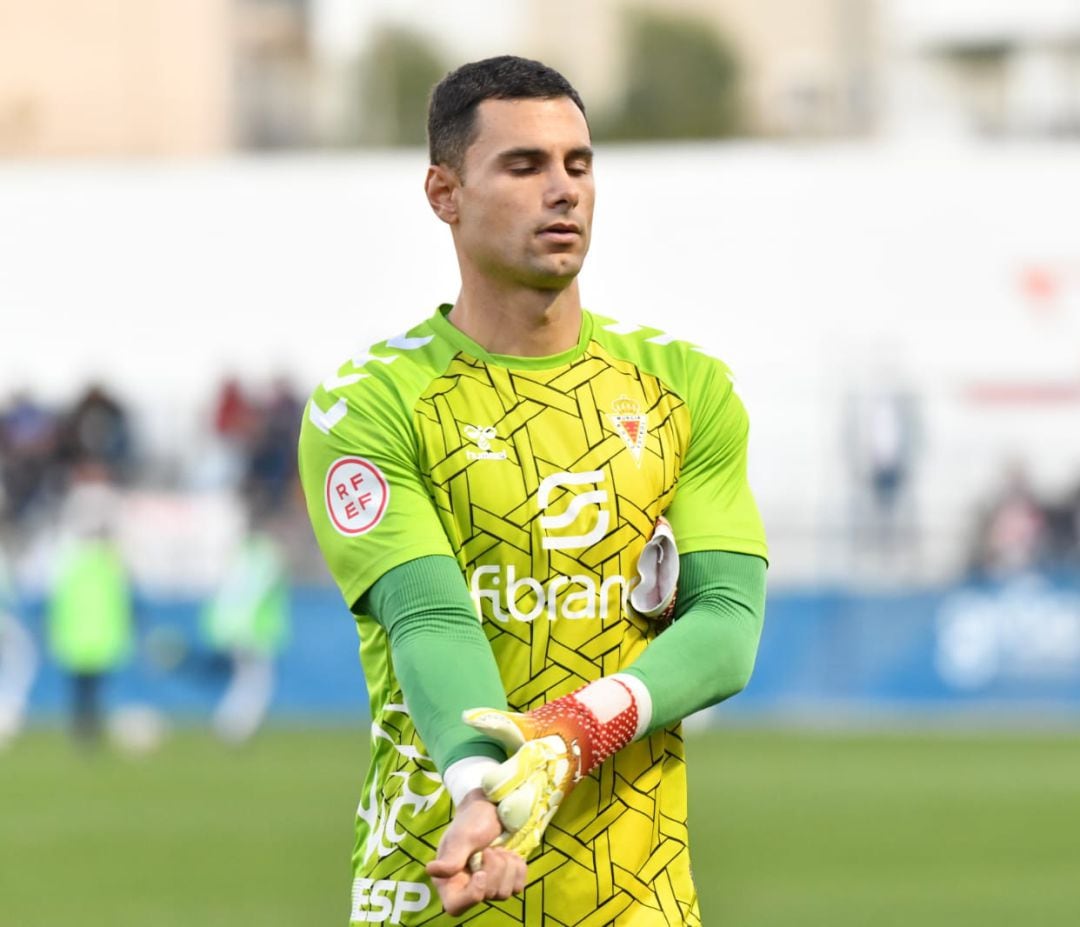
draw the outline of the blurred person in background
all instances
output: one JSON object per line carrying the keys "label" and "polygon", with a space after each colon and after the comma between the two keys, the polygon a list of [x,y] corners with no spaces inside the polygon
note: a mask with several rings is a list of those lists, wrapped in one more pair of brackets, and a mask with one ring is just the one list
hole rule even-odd
{"label": "blurred person in background", "polygon": [[846,451],[852,478],[853,504],[851,537],[855,564],[862,576],[869,570],[876,576],[897,578],[915,567],[918,543],[912,481],[918,447],[918,420],[916,398],[900,385],[899,376],[885,368],[875,370],[875,382],[850,394],[846,411]]}
{"label": "blurred person in background", "polygon": [[200,489],[223,490],[238,490],[242,485],[249,469],[250,446],[258,420],[258,409],[238,377],[228,376],[220,383],[211,414],[208,445],[200,448],[195,460],[193,485]]}
{"label": "blurred person in background", "polygon": [[38,665],[37,650],[30,634],[18,620],[16,594],[3,549],[0,547],[0,748],[17,736],[23,725],[27,703]]}
{"label": "blurred person in background", "polygon": [[235,447],[242,448],[247,445],[257,416],[257,410],[237,377],[231,376],[225,378],[220,387],[216,401],[213,416],[213,430],[217,437]]}
{"label": "blurred person in background", "polygon": [[987,507],[979,522],[972,560],[975,572],[992,579],[1001,579],[1045,566],[1050,540],[1048,517],[1033,488],[1027,468],[1022,462],[1014,462],[1007,467],[1001,492]]}
{"label": "blurred person in background", "polygon": [[55,415],[24,391],[14,394],[0,415],[0,515],[4,521],[19,528],[31,520],[34,513],[48,507],[49,500],[57,493],[60,481],[57,463],[58,423]]}
{"label": "blurred person in background", "polygon": [[47,604],[49,648],[53,658],[70,679],[73,735],[78,744],[90,747],[98,744],[103,730],[102,687],[107,677],[123,665],[132,653],[134,631],[132,590],[127,568],[114,537],[118,498],[103,462],[84,463],[75,470],[72,488],[62,510],[61,523],[66,539],[59,554]]}
{"label": "blurred person in background", "polygon": [[249,506],[255,511],[271,515],[283,512],[296,498],[297,478],[296,449],[299,436],[303,404],[286,377],[278,377],[273,381],[267,401],[259,406],[251,437],[246,482],[246,492]]}
{"label": "blurred person in background", "polygon": [[[583,311],[576,279],[590,246],[595,189],[591,137],[581,98],[561,74],[537,62],[508,56],[463,65],[434,88],[429,109],[430,165],[425,186],[430,207],[450,229],[462,279],[457,301],[343,366],[314,391],[305,416],[300,446],[301,476],[313,530],[358,627],[373,719],[373,755],[357,816],[352,923],[370,923],[395,910],[405,925],[443,924],[477,904],[475,925],[562,923],[700,924],[685,835],[687,808],[680,719],[742,691],[752,669],[763,622],[767,546],[746,473],[748,416],[725,364],[656,328],[623,324]],[[637,567],[656,543],[662,515],[685,551],[679,562],[668,544],[667,594],[636,598]],[[523,860],[537,847],[544,862],[527,874]],[[672,561],[682,564],[675,602]]]}
{"label": "blurred person in background", "polygon": [[230,676],[226,690],[214,713],[213,726],[219,738],[230,744],[240,744],[252,737],[265,718],[274,691],[274,660],[285,644],[289,633],[289,608],[288,577],[281,551],[271,532],[257,519],[230,561],[221,585],[203,610],[201,625],[204,641],[212,653],[228,661]]}
{"label": "blurred person in background", "polygon": [[1046,521],[1046,563],[1049,568],[1074,572],[1080,569],[1080,483],[1057,498],[1048,501],[1041,507]]}
{"label": "blurred person in background", "polygon": [[90,466],[100,468],[111,482],[124,482],[130,474],[133,455],[129,416],[123,405],[99,384],[92,384],[77,401],[62,423],[60,438],[60,454],[66,466],[73,470]]}

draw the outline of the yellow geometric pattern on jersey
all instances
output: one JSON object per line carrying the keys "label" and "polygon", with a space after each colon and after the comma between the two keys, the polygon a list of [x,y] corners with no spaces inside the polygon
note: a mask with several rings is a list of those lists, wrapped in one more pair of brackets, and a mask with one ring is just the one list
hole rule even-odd
{"label": "yellow geometric pattern on jersey", "polygon": [[357,620],[361,656],[373,714],[371,760],[357,813],[351,923],[421,925],[614,925],[634,927],[694,925],[700,922],[687,849],[685,767],[678,725],[626,747],[580,784],[563,803],[529,865],[524,895],[472,909],[463,919],[445,916],[424,870],[452,816],[452,803],[404,702],[385,630],[361,608],[363,595],[385,572],[418,557],[455,555],[479,609],[512,709],[526,710],[631,665],[656,631],[622,605],[627,583],[657,516],[665,513],[684,551],[726,550],[766,557],[764,530],[745,475],[748,420],[726,365],[655,329],[629,326],[585,312],[577,346],[553,358],[509,358],[488,354],[448,322],[445,305],[429,320],[352,358],[316,389],[307,408],[300,443],[301,476],[314,531],[332,573]]}
{"label": "yellow geometric pattern on jersey", "polygon": [[[525,711],[630,664],[652,637],[653,625],[624,609],[622,598],[641,550],[674,492],[688,439],[689,417],[683,401],[654,378],[592,343],[576,362],[553,369],[511,370],[459,354],[423,394],[414,412],[422,466],[447,536],[479,603],[512,709]],[[685,775],[681,734],[676,726],[627,747],[574,789],[549,827],[542,848],[530,861],[526,893],[455,920],[437,914],[416,924],[535,925],[679,925],[700,923],[687,848]],[[449,815],[418,814],[396,817],[397,849],[372,872],[372,879],[403,879],[401,856],[427,861]],[[436,791],[434,775],[407,775],[404,761],[395,780],[413,809]],[[614,422],[615,410],[636,408],[644,415],[644,446],[639,456],[630,452],[630,437]],[[420,747],[407,715],[398,715],[394,739]],[[599,541],[578,545],[606,521]],[[575,516],[573,499],[584,494],[590,499]],[[569,473],[594,477],[579,484],[567,484]]]}

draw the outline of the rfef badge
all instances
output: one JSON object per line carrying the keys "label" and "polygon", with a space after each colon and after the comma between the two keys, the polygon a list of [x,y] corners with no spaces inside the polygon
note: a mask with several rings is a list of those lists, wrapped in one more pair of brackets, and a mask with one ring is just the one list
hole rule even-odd
{"label": "rfef badge", "polygon": [[378,468],[372,462],[360,457],[343,457],[335,461],[329,468],[326,479],[325,496],[328,515],[336,530],[346,536],[360,535],[373,529],[384,516],[390,494],[388,482]]}

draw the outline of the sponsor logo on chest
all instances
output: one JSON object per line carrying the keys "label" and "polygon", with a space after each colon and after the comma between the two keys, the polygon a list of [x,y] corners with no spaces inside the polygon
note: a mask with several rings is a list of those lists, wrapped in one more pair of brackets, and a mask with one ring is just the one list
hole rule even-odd
{"label": "sponsor logo on chest", "polygon": [[[606,619],[620,614],[627,594],[627,579],[620,574],[601,579],[590,573],[558,575],[543,583],[532,576],[520,576],[514,564],[477,566],[471,575],[469,588],[479,610],[503,624],[510,621],[531,622],[539,619],[556,620]],[[603,470],[579,472],[559,472],[546,477],[539,486],[536,499],[540,511],[541,545],[543,550],[567,552],[586,549],[606,538],[611,522],[610,503]]]}

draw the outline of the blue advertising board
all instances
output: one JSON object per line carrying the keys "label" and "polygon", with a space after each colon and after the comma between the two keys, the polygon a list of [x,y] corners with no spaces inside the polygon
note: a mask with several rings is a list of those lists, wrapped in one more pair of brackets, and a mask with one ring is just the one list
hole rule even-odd
{"label": "blue advertising board", "polygon": [[[894,709],[913,712],[980,711],[988,718],[1059,713],[1080,718],[1080,583],[1076,578],[1029,575],[1001,583],[961,584],[925,591],[783,590],[770,593],[766,622],[754,676],[747,690],[716,711],[737,716]],[[278,662],[272,710],[276,718],[331,723],[366,720],[366,694],[358,661],[356,627],[335,590],[322,588],[293,589],[291,638]],[[180,719],[208,716],[224,688],[227,673],[200,650],[198,631],[199,602],[140,601],[140,644],[136,657],[107,685],[108,704],[146,703]],[[31,693],[31,716],[58,716],[67,708],[65,681],[55,666],[43,659]],[[28,608],[23,615],[40,652],[44,653],[41,607]],[[183,654],[175,660],[161,658],[172,646]]]}

